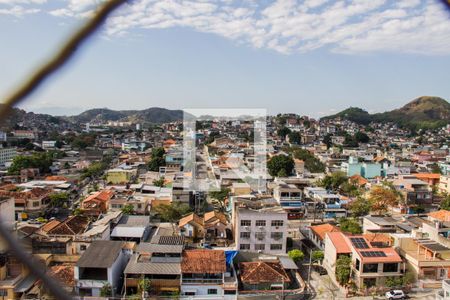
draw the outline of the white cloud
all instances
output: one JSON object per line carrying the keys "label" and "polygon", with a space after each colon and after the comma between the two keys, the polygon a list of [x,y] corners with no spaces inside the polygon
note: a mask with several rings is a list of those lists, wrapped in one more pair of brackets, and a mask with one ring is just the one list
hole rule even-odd
{"label": "white cloud", "polygon": [[39,9],[35,9],[31,8],[28,9],[18,5],[13,6],[8,8],[0,8],[0,15],[9,15],[17,17],[21,17],[28,14],[32,14],[36,13],[40,11]]}
{"label": "white cloud", "polygon": [[[275,0],[270,2],[253,0],[137,0],[125,5],[108,20],[105,33],[110,37],[125,35],[135,29],[153,29],[176,27],[192,28],[197,31],[216,34],[232,40],[239,44],[244,44],[257,48],[269,48],[284,54],[299,52],[307,52],[326,47],[329,51],[343,53],[362,53],[386,51],[400,53],[416,53],[429,55],[438,54],[450,55],[450,17],[440,4],[431,0],[334,0]],[[51,15],[58,17],[72,17],[83,18],[103,0],[67,0],[65,4],[50,11]],[[0,0],[0,2],[41,2],[46,0]]]}

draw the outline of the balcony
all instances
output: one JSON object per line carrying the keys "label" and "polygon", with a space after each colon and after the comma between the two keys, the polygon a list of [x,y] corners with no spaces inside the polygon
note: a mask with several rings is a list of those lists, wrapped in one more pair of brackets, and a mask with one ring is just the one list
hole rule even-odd
{"label": "balcony", "polygon": [[81,279],[76,282],[76,286],[79,288],[101,288],[109,282],[106,280],[95,280],[85,279]]}
{"label": "balcony", "polygon": [[182,280],[182,284],[219,284],[219,285],[224,283],[224,281],[222,278],[218,279],[197,278],[183,278]]}

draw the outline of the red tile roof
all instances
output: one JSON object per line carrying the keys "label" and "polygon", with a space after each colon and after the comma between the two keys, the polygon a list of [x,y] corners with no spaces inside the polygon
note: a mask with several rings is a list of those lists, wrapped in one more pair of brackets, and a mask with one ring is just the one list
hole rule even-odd
{"label": "red tile roof", "polygon": [[289,277],[279,262],[260,262],[246,262],[240,263],[241,280],[243,283],[250,284],[268,283],[279,282],[291,282]]}
{"label": "red tile roof", "polygon": [[205,273],[212,274],[222,273],[226,272],[226,264],[225,255],[224,251],[220,250],[195,249],[197,250],[187,250],[183,252],[182,259],[181,267],[182,273],[188,273],[201,274]]}
{"label": "red tile roof", "polygon": [[344,234],[341,232],[328,232],[326,234],[334,246],[336,250],[337,253],[351,253],[350,242],[346,239]]}
{"label": "red tile roof", "polygon": [[428,213],[428,216],[434,219],[439,220],[443,222],[447,222],[450,221],[450,211],[444,210],[438,210],[440,211],[436,211]]}
{"label": "red tile roof", "polygon": [[326,233],[331,232],[340,232],[341,230],[337,227],[333,225],[329,224],[322,224],[320,225],[310,226],[310,229],[322,240],[324,240],[325,236]]}

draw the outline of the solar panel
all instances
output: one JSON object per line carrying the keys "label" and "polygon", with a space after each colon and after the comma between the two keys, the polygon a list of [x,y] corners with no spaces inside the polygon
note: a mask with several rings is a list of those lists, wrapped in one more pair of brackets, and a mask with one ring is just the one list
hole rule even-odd
{"label": "solar panel", "polygon": [[350,239],[352,243],[355,247],[355,248],[360,249],[368,249],[369,247],[365,240],[362,238],[350,238]]}
{"label": "solar panel", "polygon": [[360,252],[363,257],[386,257],[386,254],[384,252],[380,251],[362,251]]}

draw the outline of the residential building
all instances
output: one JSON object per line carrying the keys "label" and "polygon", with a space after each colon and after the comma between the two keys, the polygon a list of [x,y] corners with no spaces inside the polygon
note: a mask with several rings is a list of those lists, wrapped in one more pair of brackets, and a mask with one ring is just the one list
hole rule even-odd
{"label": "residential building", "polygon": [[365,216],[363,219],[363,232],[366,233],[388,233],[386,232],[395,233],[397,230],[396,221],[391,217],[375,216]]}
{"label": "residential building", "polygon": [[280,290],[287,289],[291,281],[291,280],[280,262],[276,260],[277,261],[265,261],[245,262],[239,263],[240,276],[240,280],[242,283],[244,290],[254,290],[258,291],[267,290]]}
{"label": "residential building", "polygon": [[90,215],[97,216],[101,214],[105,214],[108,210],[110,201],[114,194],[114,190],[101,190],[103,191],[96,192],[90,195],[85,199],[81,203],[81,208],[85,214]]}
{"label": "residential building", "polygon": [[273,191],[273,195],[283,209],[285,209],[288,215],[288,219],[298,219],[304,216],[304,204],[302,200],[303,199],[302,195],[302,191],[293,184],[287,184],[283,182],[278,182]]}
{"label": "residential building", "polygon": [[120,280],[129,258],[124,250],[124,243],[119,241],[93,241],[77,262],[74,272],[75,273],[76,291],[81,296],[90,296],[99,297],[101,289],[107,284],[111,285],[113,296],[118,295],[122,292],[118,289],[122,284]]}
{"label": "residential building", "polygon": [[127,265],[124,272],[125,276],[125,286],[126,294],[136,294],[137,292],[139,281],[144,278],[150,280],[151,289],[152,293],[158,294],[170,292],[179,293],[181,284],[181,263],[182,253],[184,245],[170,245],[147,243],[140,243],[137,247],[133,255]]}
{"label": "residential building", "polygon": [[450,174],[448,175],[441,175],[440,178],[439,187],[438,185],[439,192],[443,193],[444,194],[450,194]]}
{"label": "residential building", "polygon": [[331,232],[340,232],[341,230],[337,227],[333,225],[326,223],[327,224],[314,225],[309,227],[309,240],[310,240],[314,243],[317,248],[323,250],[325,245],[324,244],[324,240],[326,233]]}
{"label": "residential building", "polygon": [[360,175],[365,178],[368,179],[374,178],[382,175],[382,168],[381,164],[363,161],[361,162],[355,157],[351,156],[348,161],[341,164],[341,170],[346,173],[348,177],[355,175]]}
{"label": "residential building", "polygon": [[394,248],[389,246],[376,240],[369,239],[366,235],[357,235],[347,236],[341,232],[328,232],[325,237],[325,241],[324,260],[323,264],[328,270],[330,275],[334,278],[336,269],[336,263],[340,256],[349,256],[352,261],[351,266],[354,282],[359,289],[377,286],[383,286],[387,277],[399,277],[404,276],[403,262],[401,258]]}
{"label": "residential building", "polygon": [[181,296],[208,296],[212,298],[229,299],[236,299],[237,287],[237,282],[235,273],[232,268],[232,265],[227,266],[225,254],[224,250],[214,250],[199,249],[195,250],[186,250],[183,252],[181,266]]}
{"label": "residential building", "polygon": [[233,225],[235,242],[237,250],[259,252],[274,254],[286,253],[287,225],[287,212],[273,199],[247,200],[237,198],[233,200]]}
{"label": "residential building", "polygon": [[13,160],[13,158],[17,156],[17,153],[16,148],[4,148],[0,146],[0,165],[6,165],[4,164]]}
{"label": "residential building", "polygon": [[404,198],[407,207],[409,208],[408,213],[415,213],[409,206],[415,206],[419,205],[428,206],[432,204],[433,200],[433,192],[431,187],[425,182],[416,178],[415,176],[411,175],[403,175],[393,181],[394,186],[401,192]]}

